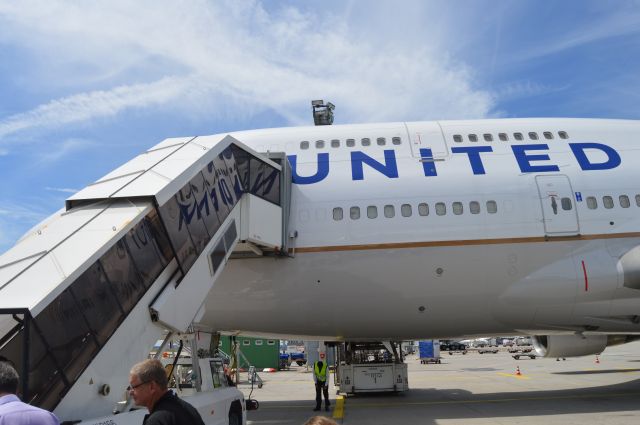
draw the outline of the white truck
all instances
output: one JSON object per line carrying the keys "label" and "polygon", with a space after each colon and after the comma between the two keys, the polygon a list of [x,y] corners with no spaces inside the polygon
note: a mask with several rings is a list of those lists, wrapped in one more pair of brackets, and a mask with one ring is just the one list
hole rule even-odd
{"label": "white truck", "polygon": [[[188,402],[196,408],[207,425],[246,425],[246,403],[243,394],[233,386],[229,384],[225,374],[223,360],[219,358],[198,358],[196,367],[194,368],[192,358],[179,358],[177,363],[163,361],[170,376],[170,388],[181,398]],[[112,415],[77,422],[82,425],[141,425],[144,415],[148,413],[147,408],[138,408],[134,407],[126,411],[132,401],[127,398],[116,406]],[[117,409],[123,409],[120,414]]]}

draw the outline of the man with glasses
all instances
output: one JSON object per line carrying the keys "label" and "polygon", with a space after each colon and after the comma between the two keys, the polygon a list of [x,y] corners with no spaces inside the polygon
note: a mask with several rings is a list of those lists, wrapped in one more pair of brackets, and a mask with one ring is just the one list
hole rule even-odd
{"label": "man with glasses", "polygon": [[178,398],[168,387],[168,380],[166,372],[161,362],[154,359],[141,362],[133,366],[130,372],[128,389],[136,405],[146,407],[150,412],[144,417],[143,425],[204,425],[202,418],[195,408],[188,403]]}

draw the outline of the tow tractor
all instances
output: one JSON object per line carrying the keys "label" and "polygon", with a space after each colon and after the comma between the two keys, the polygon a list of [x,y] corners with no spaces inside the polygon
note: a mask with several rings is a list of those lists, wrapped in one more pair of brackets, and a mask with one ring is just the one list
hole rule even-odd
{"label": "tow tractor", "polygon": [[335,382],[339,392],[349,394],[375,392],[402,392],[408,390],[407,364],[405,363],[398,343],[389,341],[382,342],[347,342],[339,343],[337,347],[337,365],[335,377]]}

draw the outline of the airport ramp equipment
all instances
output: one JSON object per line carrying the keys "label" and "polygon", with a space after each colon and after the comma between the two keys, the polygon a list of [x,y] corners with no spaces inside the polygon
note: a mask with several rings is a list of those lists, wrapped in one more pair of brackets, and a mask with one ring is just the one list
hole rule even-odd
{"label": "airport ramp equipment", "polygon": [[15,246],[0,257],[0,355],[14,363],[22,378],[21,393],[29,403],[54,411],[59,417],[80,419],[111,414],[114,405],[125,398],[129,367],[147,357],[152,346],[165,332],[184,333],[204,312],[203,304],[231,254],[260,255],[285,255],[291,174],[285,154],[259,154],[229,135],[167,139],[69,198],[65,207],[29,231]]}

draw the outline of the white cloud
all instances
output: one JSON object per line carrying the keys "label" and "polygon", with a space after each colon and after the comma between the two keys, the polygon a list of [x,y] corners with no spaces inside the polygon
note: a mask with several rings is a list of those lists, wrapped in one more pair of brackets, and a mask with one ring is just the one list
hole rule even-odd
{"label": "white cloud", "polygon": [[43,211],[42,207],[36,205],[18,204],[5,199],[0,210],[0,255],[11,247],[24,233],[24,229],[44,219],[48,214]]}
{"label": "white cloud", "polygon": [[78,192],[78,189],[68,188],[60,188],[50,187],[46,187],[43,189],[50,191],[66,193],[74,193]]}
{"label": "white cloud", "polygon": [[567,86],[558,87],[554,87],[529,80],[524,80],[522,81],[514,81],[501,85],[497,90],[495,94],[501,101],[505,101],[520,98],[527,98],[560,91],[567,89]]}
{"label": "white cloud", "polygon": [[619,8],[611,8],[609,4],[602,3],[599,7],[597,19],[590,19],[568,27],[566,33],[555,34],[545,37],[544,33],[536,45],[528,49],[522,49],[513,59],[517,61],[527,61],[536,59],[540,57],[558,53],[592,43],[619,37],[640,34],[640,9],[636,6],[621,4]]}
{"label": "white cloud", "polygon": [[[195,114],[246,116],[266,110],[278,111],[290,124],[309,123],[308,102],[315,98],[329,99],[338,105],[337,111],[340,122],[353,122],[482,117],[492,112],[492,95],[474,88],[474,77],[463,64],[451,58],[446,49],[449,41],[438,19],[437,2],[424,7],[418,1],[401,8],[389,4],[351,3],[346,6],[349,13],[334,14],[304,10],[288,5],[266,10],[259,1],[141,1],[77,2],[32,0],[18,4],[4,3],[0,7],[0,36],[31,51],[48,66],[39,72],[49,74],[40,82],[61,87],[82,87],[82,91],[47,102],[30,110],[0,120],[0,140],[21,131],[71,125],[116,115],[130,109],[177,108]],[[407,19],[411,25],[422,24],[408,30]]]}
{"label": "white cloud", "polygon": [[173,98],[184,89],[184,80],[173,78],[166,78],[153,83],[128,86],[120,86],[108,91],[94,91],[54,100],[25,113],[17,114],[0,121],[0,139],[6,136],[20,131],[39,127],[48,128],[63,126],[67,124],[89,120],[98,117],[112,116],[127,108],[134,107],[142,108],[155,104],[161,104]]}

